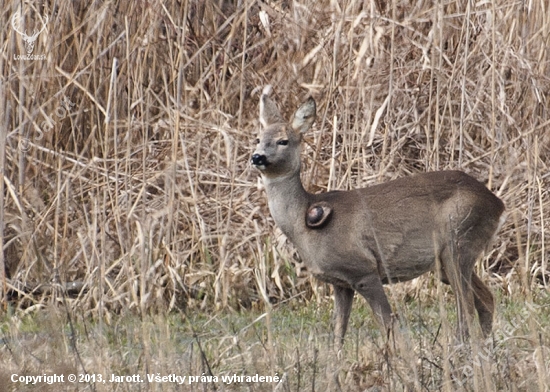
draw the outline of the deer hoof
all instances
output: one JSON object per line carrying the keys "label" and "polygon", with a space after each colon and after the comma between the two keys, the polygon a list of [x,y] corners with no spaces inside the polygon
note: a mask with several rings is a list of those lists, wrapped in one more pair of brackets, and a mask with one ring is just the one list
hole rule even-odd
{"label": "deer hoof", "polygon": [[322,227],[328,220],[332,213],[332,209],[327,202],[322,201],[312,204],[308,209],[306,215],[306,224],[308,227],[316,229]]}

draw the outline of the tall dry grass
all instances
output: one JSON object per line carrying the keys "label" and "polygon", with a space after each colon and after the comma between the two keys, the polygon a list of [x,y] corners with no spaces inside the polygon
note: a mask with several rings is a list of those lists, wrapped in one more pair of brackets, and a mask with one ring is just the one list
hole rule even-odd
{"label": "tall dry grass", "polygon": [[[306,276],[292,248],[273,226],[256,172],[250,168],[249,158],[257,130],[257,101],[263,84],[272,84],[281,109],[289,114],[308,94],[317,98],[319,117],[304,146],[304,182],[309,190],[350,189],[418,172],[451,168],[464,170],[482,180],[506,203],[508,217],[493,251],[479,267],[485,280],[504,297],[533,303],[532,289],[549,286],[548,250],[550,137],[549,128],[550,56],[550,12],[545,0],[476,2],[457,0],[445,2],[371,1],[186,1],[180,2],[8,2],[1,8],[0,155],[4,176],[0,198],[3,250],[0,260],[3,308],[25,309],[64,303],[69,310],[109,323],[118,313],[155,314],[178,309],[196,310],[270,308],[265,302],[325,300],[329,290]],[[45,60],[16,60],[26,50],[21,35],[11,27],[12,16],[21,11],[27,32],[40,29],[42,15],[49,15],[47,30],[39,34],[32,54],[45,56]],[[403,296],[436,296],[439,288],[427,278],[389,289],[397,309]]]}

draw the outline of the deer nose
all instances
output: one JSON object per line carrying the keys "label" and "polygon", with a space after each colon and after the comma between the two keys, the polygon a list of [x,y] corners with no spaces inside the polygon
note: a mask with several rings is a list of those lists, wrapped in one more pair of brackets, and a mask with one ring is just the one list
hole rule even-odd
{"label": "deer nose", "polygon": [[251,157],[251,161],[253,165],[258,166],[266,166],[267,164],[267,157],[264,155],[259,154],[255,154]]}

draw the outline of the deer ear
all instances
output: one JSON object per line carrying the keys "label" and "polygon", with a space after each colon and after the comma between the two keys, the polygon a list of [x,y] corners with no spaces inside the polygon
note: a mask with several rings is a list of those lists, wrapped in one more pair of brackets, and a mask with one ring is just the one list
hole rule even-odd
{"label": "deer ear", "polygon": [[264,87],[260,101],[260,123],[264,129],[272,124],[285,122],[282,117],[277,107],[273,101],[268,97],[271,92],[271,87],[272,86],[268,85]]}
{"label": "deer ear", "polygon": [[301,133],[305,133],[312,125],[315,119],[316,115],[316,104],[314,99],[311,97],[298,108],[294,115],[291,123],[291,127],[297,132]]}

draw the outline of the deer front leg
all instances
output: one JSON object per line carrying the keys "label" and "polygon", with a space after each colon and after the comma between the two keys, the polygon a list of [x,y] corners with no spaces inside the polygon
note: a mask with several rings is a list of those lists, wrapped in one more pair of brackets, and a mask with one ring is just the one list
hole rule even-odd
{"label": "deer front leg", "polygon": [[334,329],[336,346],[338,350],[342,348],[347,327],[351,311],[354,294],[354,289],[334,285],[334,311],[335,327]]}
{"label": "deer front leg", "polygon": [[363,277],[358,283],[354,284],[353,288],[365,298],[373,311],[377,319],[385,332],[387,333],[392,323],[392,311],[379,276],[374,274]]}

